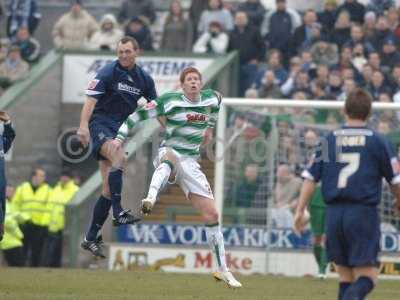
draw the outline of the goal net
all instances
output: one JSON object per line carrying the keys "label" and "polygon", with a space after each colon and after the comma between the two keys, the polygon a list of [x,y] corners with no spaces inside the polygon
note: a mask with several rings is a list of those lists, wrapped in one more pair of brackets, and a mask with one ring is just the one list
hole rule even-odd
{"label": "goal net", "polygon": [[[316,143],[326,133],[341,126],[343,119],[341,110],[343,102],[245,99],[224,99],[219,117],[216,144],[215,198],[222,212],[222,220],[225,225],[254,227],[264,229],[268,237],[264,245],[268,250],[298,250],[311,249],[311,234],[297,240],[290,233],[293,223],[294,211],[299,194],[302,181],[300,174],[305,167]],[[399,126],[400,114],[400,106],[396,104],[374,103],[373,112],[369,123],[370,127],[388,136],[399,151],[400,145],[400,130]],[[394,211],[394,199],[390,192],[389,186],[384,183],[382,200],[379,208],[382,222],[382,232],[400,233],[400,218]],[[283,235],[288,238],[287,243],[279,243],[275,240],[281,231],[287,232]],[[316,201],[315,206],[322,205]]]}

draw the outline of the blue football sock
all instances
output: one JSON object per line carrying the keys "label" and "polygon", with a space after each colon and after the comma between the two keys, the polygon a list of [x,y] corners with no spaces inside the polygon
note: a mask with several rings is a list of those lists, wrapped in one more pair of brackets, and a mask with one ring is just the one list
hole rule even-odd
{"label": "blue football sock", "polygon": [[86,240],[90,241],[94,241],[97,237],[98,232],[102,227],[106,220],[111,206],[111,200],[106,198],[105,197],[101,195],[97,201],[94,207],[92,220],[88,231],[86,235]]}
{"label": "blue football sock", "polygon": [[123,171],[120,169],[112,168],[109,173],[108,179],[110,192],[111,194],[111,198],[113,213],[114,218],[118,217],[119,213],[123,210],[121,204],[122,182],[123,175]]}
{"label": "blue football sock", "polygon": [[343,300],[362,300],[364,299],[366,295],[370,293],[374,287],[374,283],[373,282],[369,277],[364,276],[357,278],[359,279],[350,285],[352,286],[349,287],[344,295]]}
{"label": "blue football sock", "polygon": [[352,282],[341,282],[339,283],[338,300],[343,300],[343,297],[347,289],[350,287],[351,283]]}

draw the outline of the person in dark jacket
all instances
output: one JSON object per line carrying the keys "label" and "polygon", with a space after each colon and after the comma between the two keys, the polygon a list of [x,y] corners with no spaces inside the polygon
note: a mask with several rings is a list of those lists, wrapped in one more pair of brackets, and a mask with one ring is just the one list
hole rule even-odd
{"label": "person in dark jacket", "polygon": [[11,119],[9,115],[4,111],[0,111],[0,242],[3,238],[4,230],[4,221],[6,209],[6,186],[7,184],[5,170],[5,161],[4,156],[10,148],[15,137],[15,132],[11,124]]}
{"label": "person in dark jacket", "polygon": [[317,20],[317,16],[314,10],[310,9],[305,12],[303,19],[303,24],[297,28],[295,29],[293,37],[293,44],[294,50],[298,51],[305,41],[310,41],[312,37],[312,24],[314,24]]}
{"label": "person in dark jacket", "polygon": [[320,12],[317,14],[318,18],[318,22],[322,24],[323,31],[329,34],[331,33],[334,27],[337,15],[337,4],[336,0],[326,0],[324,4],[324,10]]}
{"label": "person in dark jacket", "polygon": [[36,0],[12,0],[8,2],[7,17],[7,36],[10,38],[14,37],[17,31],[20,26],[24,26],[28,27],[30,34],[33,35],[40,22],[41,18],[41,14],[39,12],[37,2]]}
{"label": "person in dark jacket", "polygon": [[133,17],[129,22],[126,27],[125,31],[125,35],[128,36],[133,37],[138,43],[141,51],[142,50],[153,50],[152,39],[152,37],[151,32],[149,28],[146,24],[146,22],[139,17]]}
{"label": "person in dark jacket", "polygon": [[29,32],[27,27],[20,27],[17,32],[16,38],[14,44],[18,46],[20,48],[21,56],[25,61],[29,63],[33,63],[37,61],[39,59],[40,53],[40,45],[38,41],[34,38],[30,36]]}
{"label": "person in dark jacket", "polygon": [[276,0],[276,11],[271,15],[268,34],[265,37],[269,44],[269,48],[275,48],[280,50],[285,58],[287,58],[289,54],[290,44],[292,36],[293,27],[292,20],[290,15],[286,9],[286,0]]}
{"label": "person in dark jacket", "polygon": [[122,24],[134,17],[140,17],[145,18],[148,25],[152,24],[156,18],[155,8],[152,0],[125,0],[122,4],[120,11],[118,15],[118,22]]}
{"label": "person in dark jacket", "polygon": [[388,36],[384,41],[383,47],[382,48],[381,59],[381,63],[382,67],[386,68],[387,73],[391,73],[389,71],[395,66],[399,64],[400,62],[400,53],[396,48],[396,40],[394,36]]}
{"label": "person in dark jacket", "polygon": [[240,74],[239,93],[242,97],[246,89],[250,87],[251,84],[254,80],[257,73],[257,63],[264,58],[265,50],[265,45],[257,28],[253,27],[248,24],[248,18],[246,12],[238,11],[235,16],[235,25],[233,31],[230,32],[229,37],[228,51],[239,50],[240,68]]}
{"label": "person in dark jacket", "polygon": [[365,10],[365,6],[357,1],[358,0],[346,0],[343,4],[338,7],[338,13],[345,10],[346,11],[350,14],[351,21],[356,23],[363,24],[364,20]]}
{"label": "person in dark jacket", "polygon": [[250,21],[250,24],[258,28],[260,28],[261,24],[263,21],[264,16],[266,12],[266,10],[264,6],[260,1],[261,0],[247,0],[244,2],[239,4],[237,10],[238,11],[243,11],[247,14]]}

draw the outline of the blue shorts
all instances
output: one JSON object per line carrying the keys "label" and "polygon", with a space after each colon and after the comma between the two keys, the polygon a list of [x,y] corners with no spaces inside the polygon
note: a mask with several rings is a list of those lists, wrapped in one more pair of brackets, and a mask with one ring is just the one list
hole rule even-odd
{"label": "blue shorts", "polygon": [[101,147],[106,141],[114,138],[117,134],[119,128],[119,124],[114,123],[110,122],[106,122],[103,120],[99,121],[95,120],[92,120],[89,125],[89,128],[91,139],[92,154],[96,160],[108,160],[100,154]]}
{"label": "blue shorts", "polygon": [[376,206],[369,206],[354,204],[328,205],[326,216],[326,244],[328,260],[339,265],[350,267],[373,266],[378,266],[378,255],[380,248],[380,220]]}

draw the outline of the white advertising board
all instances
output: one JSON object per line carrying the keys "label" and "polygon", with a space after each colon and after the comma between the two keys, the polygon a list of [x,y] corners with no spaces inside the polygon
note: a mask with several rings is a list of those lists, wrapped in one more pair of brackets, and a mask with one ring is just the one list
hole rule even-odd
{"label": "white advertising board", "polygon": [[[63,61],[63,82],[62,101],[65,103],[83,103],[85,100],[85,91],[90,80],[93,79],[97,71],[106,64],[114,60],[115,56],[105,55],[89,55],[65,54]],[[161,57],[156,56],[152,57],[138,57],[138,64],[147,72],[152,76],[155,81],[156,87],[158,94],[177,89],[179,84],[179,74],[185,67],[193,66],[197,68],[202,72],[213,62],[213,59],[206,58],[176,57]]]}

